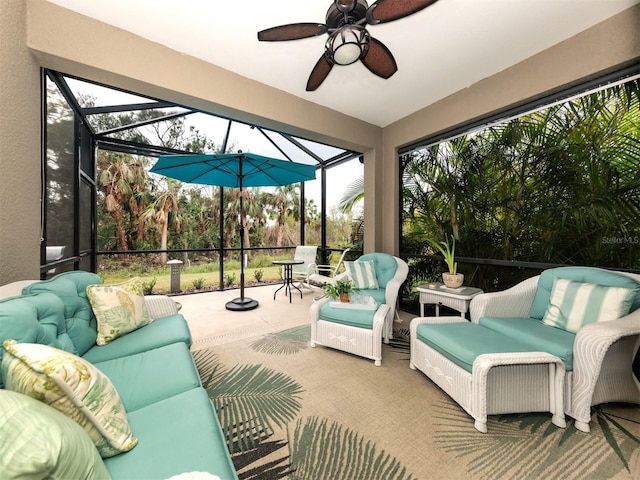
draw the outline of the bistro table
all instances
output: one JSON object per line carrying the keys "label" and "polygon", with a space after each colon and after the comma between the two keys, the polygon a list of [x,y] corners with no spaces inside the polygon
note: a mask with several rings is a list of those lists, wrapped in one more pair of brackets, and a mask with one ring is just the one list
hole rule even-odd
{"label": "bistro table", "polygon": [[292,298],[292,288],[294,288],[300,292],[301,298],[303,298],[303,294],[301,290],[293,283],[292,278],[293,275],[292,270],[293,265],[299,265],[305,262],[301,260],[291,259],[293,260],[275,260],[271,262],[275,265],[279,265],[283,266],[283,285],[278,288],[274,293],[274,300],[275,300],[277,292],[284,288],[285,290],[285,296],[288,292],[291,304]]}
{"label": "bistro table", "polygon": [[461,317],[465,318],[467,312],[472,298],[484,292],[480,289],[471,287],[462,287],[454,289],[446,287],[443,283],[436,282],[422,285],[417,287],[419,293],[420,311],[420,316],[424,318],[424,304],[435,304],[436,308],[436,316],[439,316],[439,306],[444,305],[459,311],[461,313]]}

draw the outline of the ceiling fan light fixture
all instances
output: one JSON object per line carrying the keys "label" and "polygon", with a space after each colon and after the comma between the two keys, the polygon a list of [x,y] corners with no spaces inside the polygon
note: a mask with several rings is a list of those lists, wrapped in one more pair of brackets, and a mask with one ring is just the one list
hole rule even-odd
{"label": "ceiling fan light fixture", "polygon": [[346,25],[339,28],[332,33],[326,43],[325,48],[326,55],[333,64],[342,65],[350,65],[363,57],[367,50],[369,45],[369,35],[364,27],[357,25]]}

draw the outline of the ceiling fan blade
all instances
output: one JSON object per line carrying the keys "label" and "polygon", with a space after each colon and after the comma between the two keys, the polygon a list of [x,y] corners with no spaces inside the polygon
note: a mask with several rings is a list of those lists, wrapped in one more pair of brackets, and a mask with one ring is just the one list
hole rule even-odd
{"label": "ceiling fan blade", "polygon": [[334,65],[327,59],[326,55],[323,54],[314,67],[309,77],[306,87],[306,91],[313,91],[317,89],[327,77]]}
{"label": "ceiling fan blade", "polygon": [[425,8],[436,2],[438,0],[379,0],[370,6],[366,13],[367,23],[373,25],[393,21],[408,16]]}
{"label": "ceiling fan blade", "polygon": [[367,53],[361,60],[364,65],[374,74],[385,79],[391,77],[397,70],[397,65],[393,56],[387,47],[379,41],[372,37],[370,37],[369,46]]}
{"label": "ceiling fan blade", "polygon": [[295,24],[290,24],[274,27],[260,31],[257,35],[259,41],[284,41],[301,39],[324,34],[328,31],[328,27],[324,24],[312,23],[297,23]]}

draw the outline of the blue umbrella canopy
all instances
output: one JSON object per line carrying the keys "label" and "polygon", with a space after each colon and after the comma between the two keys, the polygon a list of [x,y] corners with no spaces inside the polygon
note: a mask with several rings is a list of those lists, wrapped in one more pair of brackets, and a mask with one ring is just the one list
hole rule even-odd
{"label": "blue umbrella canopy", "polygon": [[[149,171],[188,183],[238,188],[242,191],[243,187],[272,186],[281,186],[315,179],[316,171],[314,166],[285,161],[249,153],[238,152],[234,154],[203,154],[169,155],[160,156],[156,163]],[[244,225],[240,221],[240,256],[241,260],[240,297],[232,300],[225,305],[228,310],[243,311],[254,309],[259,305],[256,300],[244,296]],[[240,194],[240,211],[243,212],[243,195]]]}
{"label": "blue umbrella canopy", "polygon": [[160,156],[157,162],[149,171],[160,174],[188,183],[211,185],[236,188],[266,186],[281,186],[315,179],[316,171],[314,166],[276,159],[250,153],[239,153],[235,154],[206,154],[168,155]]}

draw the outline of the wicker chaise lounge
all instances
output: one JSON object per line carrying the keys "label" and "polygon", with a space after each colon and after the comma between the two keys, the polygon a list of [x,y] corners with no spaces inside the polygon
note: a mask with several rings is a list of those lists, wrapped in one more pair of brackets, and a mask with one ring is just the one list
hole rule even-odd
{"label": "wicker chaise lounge", "polygon": [[[632,370],[632,363],[640,343],[640,276],[586,267],[565,267],[548,270],[505,291],[478,295],[470,304],[471,322],[466,322],[459,317],[419,318],[413,320],[411,327],[411,368],[417,368],[427,375],[477,420],[483,414],[534,411],[553,411],[553,395],[547,396],[547,392],[525,394],[534,380],[539,385],[549,384],[553,388],[550,375],[545,381],[544,367],[532,365],[494,369],[488,376],[485,398],[474,398],[470,386],[460,361],[451,354],[460,345],[475,350],[476,360],[496,359],[509,354],[510,346],[521,356],[538,357],[543,354],[560,359],[565,368],[563,395],[564,413],[574,418],[576,428],[588,433],[592,405],[615,401],[640,403],[640,384]],[[481,340],[474,346],[470,340],[479,336],[493,343],[489,348]],[[521,386],[514,388],[514,382],[520,382]],[[453,322],[463,324],[457,328]]]}

